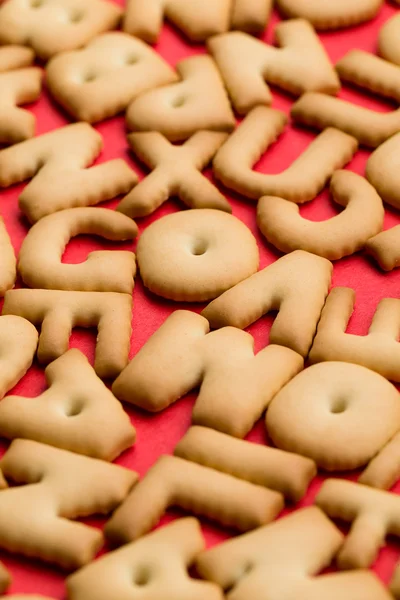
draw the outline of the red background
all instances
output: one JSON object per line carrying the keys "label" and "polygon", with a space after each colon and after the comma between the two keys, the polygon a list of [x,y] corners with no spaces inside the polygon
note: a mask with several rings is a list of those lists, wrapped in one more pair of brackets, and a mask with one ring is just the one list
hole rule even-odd
{"label": "red background", "polygon": [[[189,426],[195,394],[191,394],[160,414],[151,416],[125,405],[137,430],[137,444],[120,457],[118,463],[144,474],[161,453],[170,453]],[[356,308],[348,330],[361,335],[366,334],[377,303],[384,297],[400,297],[400,282],[398,270],[385,274],[362,252],[334,263],[333,285],[353,287],[357,294]],[[164,301],[146,291],[137,276],[134,293],[131,352],[132,357],[174,309],[184,308],[200,311],[204,305],[187,305]],[[0,558],[11,571],[14,579],[10,592],[40,593],[58,598],[64,598],[64,573],[41,563],[0,552]],[[356,47],[376,53],[378,31],[384,22],[396,13],[394,5],[385,4],[377,18],[362,26],[320,36],[334,64],[351,49]],[[275,173],[287,167],[313,139],[315,133],[305,129],[288,126],[285,132],[256,166],[262,172]],[[141,176],[145,172],[132,158],[125,137],[124,117],[119,117],[101,123],[97,127],[104,140],[104,149],[98,159],[98,163],[122,156]],[[16,252],[28,230],[28,223],[18,210],[17,199],[24,186],[18,185],[1,192],[0,211],[4,218]],[[233,213],[251,229],[258,241],[262,269],[280,256],[262,237],[257,230],[255,203],[233,195],[224,190],[233,207]],[[172,65],[191,55],[205,52],[204,46],[190,46],[177,30],[165,25],[156,50]],[[68,124],[69,118],[53,102],[45,90],[39,101],[30,107],[37,118],[37,135]],[[84,261],[89,251],[102,248],[129,249],[135,250],[135,244],[127,243],[115,244],[87,236],[79,236],[69,244],[64,256],[64,262],[77,263]],[[326,190],[314,200],[301,208],[301,215],[316,221],[328,218],[337,212]],[[44,371],[35,364],[11,393],[33,397],[45,389]],[[340,97],[379,111],[394,110],[395,105],[344,85]],[[400,545],[394,539],[381,553],[374,567],[384,581],[388,581],[399,554]],[[93,361],[95,331],[75,330],[71,338],[70,347],[78,347]],[[248,329],[256,339],[256,351],[267,344],[272,316],[266,316]],[[155,219],[182,208],[178,201],[170,200],[150,217],[137,220],[141,231]],[[208,545],[212,545],[233,534],[202,520]],[[273,88],[273,106],[289,113],[293,98]],[[347,168],[362,175],[369,153],[361,149]],[[267,443],[264,425],[260,422],[247,438],[254,442]],[[386,206],[385,229],[400,223],[399,214]],[[311,504],[322,479],[317,477],[302,505]],[[279,17],[274,13],[263,39],[273,44],[273,28]],[[90,518],[87,522],[95,526],[103,526],[104,520]],[[116,199],[103,205],[112,209],[118,204]],[[7,445],[1,441],[0,451],[4,451]],[[163,521],[179,513],[172,511]]]}

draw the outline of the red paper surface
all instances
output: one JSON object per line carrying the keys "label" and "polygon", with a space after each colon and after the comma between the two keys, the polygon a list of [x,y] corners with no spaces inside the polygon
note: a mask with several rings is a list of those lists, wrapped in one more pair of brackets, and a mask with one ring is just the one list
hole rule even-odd
{"label": "red paper surface", "polygon": [[[137,471],[143,475],[161,453],[170,453],[189,426],[195,394],[191,394],[160,414],[152,416],[125,405],[137,430],[137,442],[134,448],[124,453],[116,462]],[[348,330],[363,336],[367,331],[377,303],[384,297],[400,297],[400,270],[385,274],[362,252],[334,263],[333,286],[347,286],[355,289],[357,294],[356,308]],[[64,575],[61,571],[39,562],[0,552],[0,557],[13,574],[13,582],[10,592],[40,593],[59,599],[65,597]],[[138,276],[134,290],[133,329],[131,351],[132,357],[174,309],[184,308],[200,311],[204,305],[187,305],[164,301],[145,291]],[[356,47],[376,53],[377,35],[381,25],[398,11],[393,5],[385,4],[377,18],[368,24],[338,32],[322,34],[321,38],[334,64],[351,49]],[[316,133],[306,129],[288,126],[286,131],[258,164],[257,170],[274,174],[287,167],[313,139]],[[122,157],[143,176],[144,170],[132,159],[125,137],[124,118],[118,117],[101,123],[96,127],[104,139],[104,149],[97,162]],[[18,210],[17,199],[24,186],[18,185],[1,192],[0,211],[4,218],[14,246],[17,253],[28,228],[28,223]],[[256,204],[224,190],[233,207],[233,214],[241,219],[255,235],[259,245],[262,269],[280,256],[259,234],[256,224]],[[173,28],[165,26],[156,50],[172,65],[191,55],[205,52],[204,46],[192,46]],[[37,135],[68,124],[69,119],[44,91],[40,100],[30,107],[37,118]],[[69,244],[64,257],[64,262],[77,263],[84,261],[89,251],[102,248],[135,249],[135,244],[127,243],[116,244],[81,235]],[[301,214],[312,220],[319,221],[335,215],[337,211],[326,190],[317,198],[301,208]],[[35,364],[11,393],[34,397],[45,389],[44,371]],[[389,580],[400,549],[399,542],[391,541],[381,553],[374,568],[385,583]],[[380,111],[393,110],[394,105],[344,85],[340,97]],[[70,347],[78,347],[93,361],[95,331],[75,330],[71,338]],[[249,328],[256,341],[256,351],[267,344],[272,317],[268,315]],[[234,533],[202,520],[204,532],[209,546],[221,541]],[[170,200],[150,217],[137,220],[141,231],[154,220],[182,208],[178,201]],[[273,106],[289,113],[293,98],[273,89]],[[363,175],[369,152],[360,150],[347,168]],[[264,424],[262,420],[247,438],[254,442],[267,443]],[[399,213],[386,206],[385,229],[400,223]],[[311,504],[322,480],[319,475],[301,506]],[[274,13],[264,39],[273,43],[273,30],[278,18]],[[90,518],[89,523],[101,527],[105,520]],[[115,200],[102,205],[112,209],[118,204]],[[177,510],[164,518],[163,522],[177,515]],[[5,450],[6,444],[1,442],[1,452]]]}

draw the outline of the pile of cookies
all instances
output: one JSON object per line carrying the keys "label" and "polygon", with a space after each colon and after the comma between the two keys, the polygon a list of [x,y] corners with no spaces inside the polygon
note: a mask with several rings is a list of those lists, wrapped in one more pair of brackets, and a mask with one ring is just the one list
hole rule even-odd
{"label": "pile of cookies", "polygon": [[[0,549],[57,566],[65,572],[67,600],[381,600],[400,599],[400,565],[386,587],[371,569],[388,535],[400,537],[400,496],[389,491],[400,478],[400,395],[394,384],[400,382],[400,298],[381,299],[366,336],[345,333],[355,305],[355,290],[333,284],[334,262],[362,251],[378,271],[393,271],[400,266],[400,225],[384,230],[385,204],[400,210],[400,109],[381,113],[337,97],[344,82],[400,103],[400,13],[385,22],[378,37],[379,56],[354,48],[333,65],[317,32],[353,27],[379,17],[384,0],[275,0],[282,19],[275,28],[276,47],[261,40],[273,12],[273,0],[128,0],[124,10],[110,0],[4,0],[0,5],[0,188],[26,183],[18,192],[18,208],[29,227],[17,255],[4,220],[0,217],[0,294],[4,299],[0,327],[0,437],[12,442],[0,460]],[[113,462],[136,443],[136,431],[129,415],[161,413],[195,389],[190,426],[171,453],[162,452],[144,475]],[[270,84],[291,95],[291,120],[320,130],[302,154],[280,173],[263,173],[256,165],[288,127],[287,113],[272,107]],[[133,295],[137,272],[151,302],[169,302],[169,315],[133,356],[131,350]],[[124,113],[128,146],[147,171],[141,178],[122,157],[95,164],[106,141],[94,125]],[[206,44],[173,67],[155,50],[166,18],[191,42]],[[254,206],[259,232],[278,253],[275,261],[260,269],[260,247],[250,228],[232,213],[227,189]],[[37,135],[37,121],[27,105],[41,97],[43,86],[71,123]],[[171,506],[239,533],[207,551],[199,520],[187,515],[152,531]],[[328,184],[332,198],[343,210],[321,222],[301,216],[299,206],[314,200]],[[71,239],[81,234],[100,236],[105,244],[77,265],[62,260]],[[34,398],[8,394],[30,369],[35,359],[44,369],[47,388]],[[73,328],[97,328],[94,366],[82,351],[69,347]],[[256,353],[252,334],[244,330],[272,311],[277,312],[269,333],[269,343]],[[345,168],[362,147],[371,149],[363,176]],[[262,418],[271,446],[245,439]],[[323,481],[311,507],[305,499],[318,474],[333,476]],[[160,216],[160,206],[177,197],[183,210]],[[11,574],[0,562],[0,595],[11,586]],[[81,519],[99,514],[108,516],[103,530]],[[119,197],[116,211],[96,205]],[[13,599],[52,600],[43,596],[6,595]],[[130,248],[115,250],[105,242],[128,242]],[[338,520],[352,525],[347,535],[338,528]],[[204,171],[212,163],[213,178]],[[130,249],[137,238],[136,256]]]}

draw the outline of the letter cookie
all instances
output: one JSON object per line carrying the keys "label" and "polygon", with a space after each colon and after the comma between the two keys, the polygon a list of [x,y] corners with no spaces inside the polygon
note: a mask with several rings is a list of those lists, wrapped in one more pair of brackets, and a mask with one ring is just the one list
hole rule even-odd
{"label": "letter cookie", "polygon": [[352,103],[339,98],[335,98],[321,93],[306,93],[292,106],[291,115],[294,121],[314,127],[320,131],[330,127],[336,128],[353,136],[362,144],[368,147],[375,148],[400,131],[400,108],[387,113],[379,112]]}
{"label": "letter cookie", "polygon": [[39,68],[32,67],[3,73],[0,71],[0,144],[8,145],[18,143],[34,136],[36,119],[32,113],[19,107],[20,105],[35,101],[40,97],[42,74]]}
{"label": "letter cookie", "polygon": [[400,28],[400,14],[396,13],[393,17],[384,23],[379,33],[378,40],[378,50],[380,55],[385,59],[400,66],[400,46],[399,42]]}
{"label": "letter cookie", "polygon": [[294,452],[313,459],[319,467],[329,471],[342,471],[356,469],[368,463],[385,445],[400,428],[400,397],[395,387],[381,376],[361,366],[339,362],[326,362],[307,368],[281,389],[269,405],[266,417],[266,423],[268,434],[277,447],[290,452]]}
{"label": "letter cookie", "polygon": [[306,91],[316,91],[335,94],[341,89],[339,79],[320,40],[311,25],[303,19],[280,23],[274,30],[280,48],[278,49],[241,32],[232,32],[211,38],[207,45],[219,68],[235,109],[240,114],[244,114],[261,104],[271,105],[272,97],[267,82],[274,84],[297,96]]}
{"label": "letter cookie", "polygon": [[265,29],[269,21],[273,5],[273,0],[234,0],[233,2],[231,22],[231,29],[244,31],[251,34],[256,35],[261,34]]}
{"label": "letter cookie", "polygon": [[289,167],[279,174],[267,174],[253,171],[253,166],[263,154],[276,140],[284,129],[287,119],[283,112],[263,106],[259,106],[251,111],[216,154],[213,163],[215,177],[227,187],[251,199],[256,200],[265,195],[279,196],[299,204],[314,199],[325,186],[335,171],[343,167],[352,159],[358,148],[356,139],[332,128],[321,133]]}
{"label": "letter cookie", "polygon": [[154,464],[107,523],[104,530],[107,538],[113,543],[120,545],[134,540],[149,532],[158,522],[169,507],[176,506],[210,518],[225,526],[245,531],[256,528],[273,520],[284,507],[283,496],[279,493],[203,466],[177,457],[164,455]]}
{"label": "letter cookie", "polygon": [[392,205],[395,209],[400,209],[400,173],[399,175],[400,161],[399,155],[400,149],[400,132],[384,143],[369,156],[366,166],[365,174],[367,179],[376,189],[381,198],[388,204]]}
{"label": "letter cookie", "polygon": [[59,357],[67,351],[71,330],[75,327],[97,327],[98,331],[96,343],[95,370],[100,378],[115,378],[127,364],[130,343],[132,300],[131,295],[108,292],[90,292],[26,289],[19,289],[6,292],[3,308],[3,315],[14,314],[22,316],[36,325],[42,324],[37,354],[39,362],[47,364]]}
{"label": "letter cookie", "polygon": [[0,46],[0,73],[31,66],[33,64],[35,56],[33,50],[24,46],[14,45],[9,45],[7,46]]}
{"label": "letter cookie", "polygon": [[168,215],[152,223],[142,234],[137,247],[137,258],[141,277],[145,286],[155,294],[177,301],[201,302],[214,298],[257,271],[259,263],[259,254],[256,241],[249,229],[235,217],[222,211],[210,209],[193,209]]}
{"label": "letter cookie", "polygon": [[26,285],[35,288],[84,291],[98,291],[132,293],[136,269],[135,256],[131,251],[96,251],[89,253],[87,260],[79,264],[63,264],[61,260],[67,244],[72,237],[81,234],[95,234],[109,240],[118,241],[134,239],[138,231],[136,223],[123,215],[105,208],[80,207],[65,210],[48,215],[39,221],[30,229],[21,246],[18,262],[18,269]]}
{"label": "letter cookie", "polygon": [[197,426],[192,426],[175,448],[174,454],[180,457],[229,474],[239,478],[280,492],[293,502],[298,502],[306,493],[309,486],[317,471],[314,461],[296,454],[284,452],[278,449],[237,439],[209,428]]}
{"label": "letter cookie", "polygon": [[278,314],[271,328],[269,339],[270,343],[285,346],[306,357],[311,346],[330,284],[332,272],[332,264],[327,260],[300,250],[298,250],[280,259],[232,288],[210,303],[201,313],[210,323],[211,328],[218,328],[228,326],[244,329],[270,311],[279,310]]}
{"label": "letter cookie", "polygon": [[354,49],[347,53],[336,65],[336,69],[342,81],[346,81],[380,95],[384,97],[390,98],[400,103],[400,68],[397,66],[372,54],[358,49]]}
{"label": "letter cookie", "polygon": [[98,34],[116,27],[120,20],[123,10],[112,2],[100,0],[28,0],[9,0],[0,6],[0,44],[21,44],[31,46],[37,55],[45,60],[60,52],[74,49],[85,45]]}
{"label": "letter cookie", "polygon": [[113,116],[126,109],[130,102],[140,94],[156,87],[174,82],[178,79],[174,70],[155,51],[140,40],[120,32],[110,32],[97,37],[86,48],[61,54],[52,59],[46,67],[46,83],[55,99],[77,120],[93,123]]}
{"label": "letter cookie", "polygon": [[95,458],[112,461],[135,442],[135,430],[120,404],[97,376],[84,355],[78,349],[71,349],[48,366],[45,372],[48,389],[35,399],[18,396],[6,396],[0,403],[0,436],[10,439],[26,438]]}
{"label": "letter cookie", "polygon": [[388,230],[384,231],[369,239],[365,247],[366,252],[372,256],[378,263],[381,268],[386,271],[390,271],[400,266],[400,224]]}
{"label": "letter cookie", "polygon": [[390,596],[374,574],[364,571],[348,573],[337,573],[315,577],[329,565],[342,544],[343,536],[330,520],[316,507],[311,507],[300,510],[269,525],[227,541],[212,549],[201,553],[196,562],[197,570],[203,578],[215,582],[227,591],[226,599],[231,600],[283,600],[308,600],[320,598],[327,600],[336,600],[341,597],[347,600],[390,600]]}
{"label": "letter cookie", "polygon": [[28,440],[14,440],[0,462],[3,474],[18,486],[0,491],[0,547],[10,551],[37,558],[56,564],[67,570],[77,569],[92,560],[103,543],[102,531],[70,520],[101,513],[106,515],[121,503],[137,480],[137,474],[130,470],[98,460]]}
{"label": "letter cookie", "polygon": [[3,594],[8,589],[11,584],[12,579],[10,574],[9,572],[1,562],[0,565],[0,593]]}
{"label": "letter cookie", "polygon": [[177,72],[183,81],[146,92],[132,102],[127,111],[126,116],[128,129],[136,131],[158,131],[171,141],[182,141],[188,138],[200,130],[231,132],[235,126],[235,119],[219,72],[212,58],[205,55],[189,57],[176,65]]}
{"label": "letter cookie", "polygon": [[19,207],[32,223],[51,213],[68,208],[92,205],[111,199],[122,193],[127,193],[137,181],[137,176],[122,159],[117,159],[86,169],[95,159],[101,151],[102,141],[100,134],[89,125],[84,123],[76,123],[15,145],[0,152],[0,187],[6,187],[33,178],[19,197]]}
{"label": "letter cookie", "polygon": [[245,437],[262,414],[275,394],[303,368],[303,360],[299,355],[287,348],[270,345],[254,356],[254,341],[251,335],[230,326],[209,334],[209,324],[202,316],[189,311],[174,311],[139,351],[113,384],[113,393],[120,399],[153,412],[161,411],[196,387],[201,387],[193,413],[193,422],[216,429],[237,437]]}
{"label": "letter cookie", "polygon": [[[151,533],[135,542],[129,544],[102,557],[71,576],[66,581],[69,600],[109,600],[116,597],[132,600],[144,600],[149,593],[155,598],[172,598],[179,600],[223,600],[222,590],[217,585],[189,577],[187,571],[205,545],[199,522],[195,518],[186,517],[178,520]],[[151,592],[147,587],[151,585]]]}
{"label": "letter cookie", "polygon": [[328,479],[323,483],[317,496],[315,502],[329,517],[352,523],[351,529],[337,557],[337,563],[340,569],[367,568],[371,566],[377,557],[379,550],[385,543],[385,539],[387,535],[399,536],[400,526],[400,497],[389,492],[374,489],[348,480]]}
{"label": "letter cookie", "polygon": [[390,583],[390,591],[395,599],[398,600],[400,599],[400,564],[398,564],[394,572],[394,575]]}
{"label": "letter cookie", "polygon": [[34,358],[38,342],[38,334],[35,327],[28,321],[18,316],[9,315],[0,317],[0,398],[2,398],[9,390],[15,386],[28,370],[31,365]]}
{"label": "letter cookie", "polygon": [[279,197],[267,196],[261,198],[257,207],[257,223],[262,233],[270,243],[280,250],[286,253],[299,249],[313,253],[331,260],[336,260],[361,250],[369,239],[382,230],[384,215],[382,200],[371,185],[361,176],[346,170],[335,171],[332,177],[330,186],[331,194],[336,203],[345,208],[341,213],[327,220],[318,222],[307,220],[300,215],[299,207],[294,203]]}
{"label": "letter cookie", "polygon": [[333,2],[320,2],[320,0],[277,0],[278,9],[288,18],[298,17],[306,19],[318,30],[326,30],[337,29],[354,26],[372,19],[377,15],[382,5],[383,0],[352,0],[349,2],[346,0],[336,0]]}
{"label": "letter cookie", "polygon": [[0,215],[0,296],[4,296],[6,291],[14,287],[17,273],[17,263],[13,247],[3,219]]}
{"label": "letter cookie", "polygon": [[350,288],[336,287],[330,293],[323,308],[316,335],[309,356],[310,363],[317,363],[323,361],[341,361],[358,364],[368,368],[395,382],[400,382],[400,346],[398,339],[400,324],[400,299],[386,298],[380,301],[378,305],[370,326],[368,335],[363,336],[346,333],[346,329],[355,305],[355,292]]}
{"label": "letter cookie", "polygon": [[117,210],[133,218],[137,217],[146,216],[152,213],[172,196],[176,196],[190,208],[206,208],[219,209],[230,213],[232,209],[225,197],[201,172],[208,164],[228,136],[224,133],[205,131],[200,131],[195,134],[181,146],[174,146],[160,132],[151,132],[133,133],[128,135],[128,141],[136,156],[152,170],[118,205]]}
{"label": "letter cookie", "polygon": [[381,489],[389,489],[397,482],[400,477],[400,433],[397,433],[387,444],[371,461],[359,478],[358,482],[369,486]]}
{"label": "letter cookie", "polygon": [[170,21],[192,41],[199,42],[206,40],[209,36],[227,31],[229,27],[231,0],[185,0],[154,0],[150,3],[145,0],[128,0],[122,28],[128,33],[143,39],[150,43],[156,43],[160,34],[164,17]]}

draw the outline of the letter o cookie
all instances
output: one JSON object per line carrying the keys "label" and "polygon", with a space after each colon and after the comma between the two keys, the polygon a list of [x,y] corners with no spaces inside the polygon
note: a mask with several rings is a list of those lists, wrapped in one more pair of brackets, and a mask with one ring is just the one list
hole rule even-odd
{"label": "letter o cookie", "polygon": [[142,234],[137,247],[137,257],[140,273],[145,286],[151,291],[160,296],[177,301],[204,301],[212,299],[256,272],[259,264],[259,255],[256,241],[249,229],[234,216],[214,209],[193,209],[165,216],[151,224]]}
{"label": "letter o cookie", "polygon": [[293,379],[275,396],[267,412],[266,423],[269,436],[278,448],[312,458],[320,468],[330,471],[337,470],[351,470],[362,466],[371,460],[399,429],[400,405],[400,397],[395,387],[382,376],[362,366],[340,362],[325,362],[310,367],[302,372]]}

